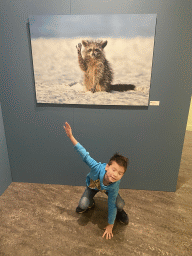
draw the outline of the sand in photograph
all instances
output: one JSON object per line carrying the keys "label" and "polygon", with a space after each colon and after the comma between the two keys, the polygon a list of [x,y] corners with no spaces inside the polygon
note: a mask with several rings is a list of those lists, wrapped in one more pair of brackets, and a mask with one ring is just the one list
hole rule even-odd
{"label": "sand in photograph", "polygon": [[82,38],[73,39],[53,38],[55,39],[40,38],[31,40],[36,93],[37,103],[71,104],[122,105],[148,106],[153,55],[154,37],[138,37],[129,39],[105,38],[102,39],[108,41],[107,45],[104,49],[106,58],[110,63],[114,73],[114,78],[112,84],[130,84],[135,85],[135,90],[131,90],[124,92],[113,91],[109,92],[96,92],[94,93],[87,91],[83,84],[83,73],[80,69],[78,61],[76,45],[82,41]]}

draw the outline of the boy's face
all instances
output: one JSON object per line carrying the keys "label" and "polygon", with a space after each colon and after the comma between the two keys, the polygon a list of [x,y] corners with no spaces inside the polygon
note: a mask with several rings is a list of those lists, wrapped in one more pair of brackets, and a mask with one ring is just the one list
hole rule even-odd
{"label": "boy's face", "polygon": [[111,165],[109,165],[107,164],[105,169],[106,171],[105,178],[107,182],[115,182],[119,180],[123,177],[124,173],[125,172],[124,167],[121,166],[114,161],[113,160]]}

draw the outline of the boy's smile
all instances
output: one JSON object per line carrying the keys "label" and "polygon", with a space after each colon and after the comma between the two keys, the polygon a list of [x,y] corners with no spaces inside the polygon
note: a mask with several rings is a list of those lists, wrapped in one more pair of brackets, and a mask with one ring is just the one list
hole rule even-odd
{"label": "boy's smile", "polygon": [[124,172],[125,172],[124,167],[121,166],[114,161],[113,160],[111,165],[109,165],[107,164],[105,169],[106,171],[103,181],[103,182],[107,184],[116,182],[116,181],[120,180],[123,176]]}

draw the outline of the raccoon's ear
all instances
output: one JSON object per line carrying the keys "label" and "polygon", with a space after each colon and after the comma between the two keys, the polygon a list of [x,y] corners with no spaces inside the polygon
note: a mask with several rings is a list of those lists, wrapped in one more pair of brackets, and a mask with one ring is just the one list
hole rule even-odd
{"label": "raccoon's ear", "polygon": [[107,44],[108,43],[107,40],[103,42],[102,43],[102,48],[104,48]]}
{"label": "raccoon's ear", "polygon": [[88,41],[84,40],[82,40],[82,43],[85,48],[88,44]]}

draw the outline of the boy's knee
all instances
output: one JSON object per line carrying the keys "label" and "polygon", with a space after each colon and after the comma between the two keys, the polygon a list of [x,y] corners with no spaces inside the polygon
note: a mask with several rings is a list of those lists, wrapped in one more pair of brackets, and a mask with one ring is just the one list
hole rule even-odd
{"label": "boy's knee", "polygon": [[122,210],[125,204],[125,202],[123,201],[117,201],[116,203],[117,209]]}
{"label": "boy's knee", "polygon": [[89,206],[89,199],[85,197],[82,197],[79,203],[79,207],[84,210],[88,208]]}

